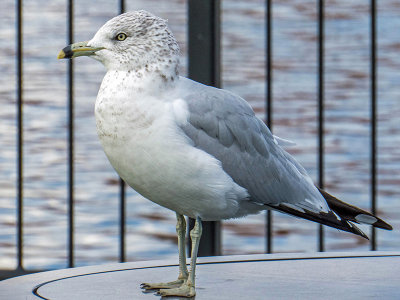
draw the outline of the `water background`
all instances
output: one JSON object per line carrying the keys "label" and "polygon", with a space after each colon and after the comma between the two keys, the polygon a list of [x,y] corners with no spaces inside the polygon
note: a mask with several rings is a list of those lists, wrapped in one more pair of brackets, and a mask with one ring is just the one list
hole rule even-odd
{"label": "water background", "polygon": [[[56,60],[57,53],[66,45],[66,1],[25,0],[23,25],[24,85],[24,267],[29,268],[59,268],[67,266],[67,131],[66,61]],[[328,0],[326,4],[326,55],[325,59],[326,131],[325,181],[327,190],[347,202],[369,209],[370,177],[370,160],[369,1],[356,0],[350,1]],[[273,79],[273,131],[279,136],[297,142],[296,146],[287,148],[317,181],[317,10],[315,0],[277,0],[273,6]],[[95,98],[105,70],[101,64],[88,58],[80,58],[75,62],[75,198],[76,266],[118,262],[118,178],[105,157],[96,136],[93,110]],[[377,37],[378,58],[378,214],[394,226],[394,232],[378,231],[378,250],[400,250],[400,54],[400,2],[395,0],[378,1]],[[0,269],[16,268],[16,71],[16,2],[11,0],[1,0],[0,8]],[[222,5],[222,87],[237,93],[249,102],[262,119],[265,115],[265,45],[264,0],[223,0]],[[127,258],[131,261],[176,257],[175,214],[150,202],[127,188]],[[265,249],[265,214],[227,221],[223,226],[223,254],[263,253]],[[273,252],[308,252],[317,250],[317,224],[274,213]],[[145,9],[166,19],[180,44],[182,52],[181,74],[186,75],[187,55],[187,5],[185,0],[126,0],[127,10]],[[76,0],[75,5],[75,41],[89,40],[100,26],[118,12],[118,1],[90,1]],[[326,251],[354,251],[369,250],[368,241],[355,236],[326,227]],[[361,226],[367,232],[371,231],[368,226]]]}

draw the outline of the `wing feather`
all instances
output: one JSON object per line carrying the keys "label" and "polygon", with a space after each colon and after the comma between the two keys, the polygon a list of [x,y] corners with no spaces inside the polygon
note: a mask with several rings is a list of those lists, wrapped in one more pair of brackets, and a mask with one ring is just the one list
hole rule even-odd
{"label": "wing feather", "polygon": [[230,175],[236,183],[247,189],[251,199],[243,199],[243,201],[251,201],[259,205],[323,224],[369,238],[351,222],[372,224],[374,226],[390,230],[391,226],[372,214],[338,200],[324,191],[316,188],[306,171],[295,159],[280,146],[289,145],[294,143],[272,135],[267,126],[256,116],[247,102],[238,96],[227,91],[210,87],[188,80],[185,82],[187,92],[183,98],[187,106],[188,114],[188,120],[179,124],[182,130],[192,142],[194,146],[208,153],[218,159],[226,173]]}
{"label": "wing feather", "polygon": [[237,183],[248,190],[252,201],[261,204],[267,204],[277,205],[285,203],[316,213],[321,211],[328,212],[329,208],[325,200],[315,187],[303,167],[292,157],[280,147],[266,125],[256,116],[247,102],[238,96],[225,90],[218,89],[191,82],[190,91],[183,97],[189,111],[188,122],[180,125],[183,131],[193,142],[195,146],[212,155],[221,161],[223,168],[233,179]]}

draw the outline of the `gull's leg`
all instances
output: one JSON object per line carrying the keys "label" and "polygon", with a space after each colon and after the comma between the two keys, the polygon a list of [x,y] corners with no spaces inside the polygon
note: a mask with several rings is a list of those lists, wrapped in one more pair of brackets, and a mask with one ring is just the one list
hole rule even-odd
{"label": "gull's leg", "polygon": [[141,287],[147,290],[152,289],[162,289],[175,288],[179,287],[187,280],[189,272],[188,272],[186,264],[186,252],[185,247],[186,243],[185,239],[186,233],[186,222],[184,216],[176,213],[177,219],[176,229],[178,238],[179,260],[179,275],[177,280],[171,282],[163,283],[141,283]]}
{"label": "gull's leg", "polygon": [[188,279],[178,288],[166,289],[160,289],[158,294],[162,296],[171,296],[190,297],[194,297],[196,293],[195,292],[195,275],[197,255],[201,236],[202,232],[202,224],[200,218],[196,218],[195,227],[191,230],[190,234],[192,242],[191,260],[190,264],[191,268]]}
{"label": "gull's leg", "polygon": [[178,280],[182,280],[182,283],[187,280],[189,274],[186,263],[186,221],[184,216],[177,213],[177,226],[176,228],[178,236],[179,258],[179,273]]}

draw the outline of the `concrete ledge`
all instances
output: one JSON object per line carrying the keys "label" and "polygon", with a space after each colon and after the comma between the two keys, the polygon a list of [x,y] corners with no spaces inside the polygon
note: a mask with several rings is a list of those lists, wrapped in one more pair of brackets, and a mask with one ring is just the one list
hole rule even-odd
{"label": "concrete ledge", "polygon": [[[363,298],[400,299],[400,252],[365,252],[361,253],[318,253],[227,256],[200,258],[197,270],[197,300],[206,299],[284,299],[357,299]],[[143,293],[139,286],[143,282],[154,282],[175,280],[179,269],[175,261],[148,261],[139,262],[86,267],[58,270],[17,277],[0,282],[0,299],[100,299],[158,299],[161,297]]]}

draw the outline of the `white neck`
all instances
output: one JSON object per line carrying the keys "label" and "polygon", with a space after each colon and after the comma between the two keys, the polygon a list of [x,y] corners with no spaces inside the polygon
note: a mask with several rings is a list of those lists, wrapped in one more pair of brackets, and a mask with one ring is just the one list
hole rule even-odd
{"label": "white neck", "polygon": [[[139,94],[156,95],[167,88],[175,86],[179,76],[175,73],[158,70],[153,70],[142,68],[136,71],[114,70],[108,70],[101,85],[99,93],[102,93],[118,95],[122,91],[123,91],[135,94]],[[111,81],[120,83],[116,85],[109,84]]]}

